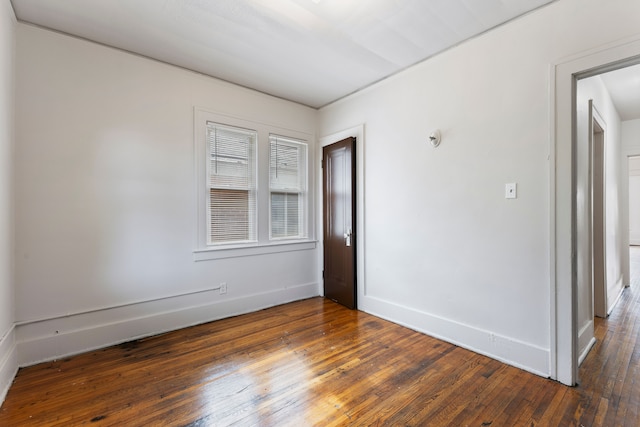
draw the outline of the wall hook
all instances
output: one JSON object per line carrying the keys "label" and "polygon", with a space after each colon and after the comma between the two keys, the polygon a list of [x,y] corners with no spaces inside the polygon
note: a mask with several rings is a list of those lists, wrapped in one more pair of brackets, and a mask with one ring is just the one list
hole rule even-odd
{"label": "wall hook", "polygon": [[431,144],[434,148],[439,146],[439,145],[441,141],[441,135],[439,130],[434,130],[429,136],[429,140]]}

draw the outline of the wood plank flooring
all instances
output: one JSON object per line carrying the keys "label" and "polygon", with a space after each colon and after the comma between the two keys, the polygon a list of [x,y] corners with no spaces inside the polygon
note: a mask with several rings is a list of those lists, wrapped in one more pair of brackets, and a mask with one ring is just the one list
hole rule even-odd
{"label": "wood plank flooring", "polygon": [[[0,412],[0,426],[64,426],[85,425],[108,426],[343,426],[636,426],[640,423],[640,279],[636,275],[610,319],[596,319],[597,343],[580,369],[581,386],[570,388],[361,312],[352,311],[319,297],[144,339],[20,370]],[[635,253],[640,263],[640,248]]]}

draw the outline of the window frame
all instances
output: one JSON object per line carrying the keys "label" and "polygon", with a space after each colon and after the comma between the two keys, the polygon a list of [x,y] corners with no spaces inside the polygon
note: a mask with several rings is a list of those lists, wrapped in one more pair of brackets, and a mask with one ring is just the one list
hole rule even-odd
{"label": "window frame", "polygon": [[[256,130],[223,124],[211,121],[207,121],[205,125],[207,134],[205,145],[206,155],[206,175],[205,179],[208,193],[214,190],[241,192],[247,191],[247,238],[240,240],[228,240],[216,241],[212,240],[213,233],[211,229],[212,220],[211,217],[212,213],[211,196],[207,196],[206,211],[206,232],[207,246],[212,246],[246,244],[253,243],[258,241],[257,227],[258,227],[258,206],[257,197],[259,190],[257,173],[258,169],[257,160],[258,134]],[[247,144],[252,144],[247,149],[247,170],[248,170],[246,187],[237,184],[213,185],[211,175],[216,175],[211,172],[211,153],[208,133],[211,126],[230,133],[244,134],[253,140]]]}
{"label": "window frame", "polygon": [[[314,136],[308,132],[284,128],[279,126],[220,113],[196,106],[194,110],[194,170],[195,192],[195,223],[193,229],[194,248],[192,252],[194,261],[201,261],[276,253],[315,249],[317,245],[315,234],[315,183]],[[256,154],[256,197],[257,241],[237,242],[211,245],[207,240],[207,211],[208,207],[207,186],[207,148],[206,137],[207,121],[230,127],[253,130],[257,131]],[[271,239],[271,227],[269,179],[269,137],[273,134],[285,136],[289,139],[301,141],[307,143],[307,195],[304,206],[307,212],[305,224],[306,237],[296,238]]]}
{"label": "window frame", "polygon": [[[272,241],[280,241],[306,239],[308,235],[308,218],[309,214],[308,209],[308,182],[310,178],[309,163],[309,155],[310,149],[307,141],[297,139],[286,136],[275,134],[269,134],[269,180],[268,184],[269,194],[269,239]],[[275,139],[276,144],[280,143],[285,146],[296,147],[296,149],[303,148],[303,152],[298,153],[299,158],[298,177],[298,188],[274,188],[272,181],[272,144]],[[299,210],[298,215],[298,235],[273,236],[273,227],[274,223],[273,214],[273,200],[272,196],[274,193],[297,194]],[[276,169],[277,167],[277,158],[276,160]]]}

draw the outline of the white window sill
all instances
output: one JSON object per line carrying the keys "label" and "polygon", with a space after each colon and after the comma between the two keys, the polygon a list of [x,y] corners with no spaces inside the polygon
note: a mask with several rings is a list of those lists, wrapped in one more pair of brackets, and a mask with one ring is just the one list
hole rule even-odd
{"label": "white window sill", "polygon": [[203,249],[197,249],[193,251],[194,261],[201,261],[260,255],[277,253],[315,249],[317,244],[317,240],[300,240],[290,241],[280,241],[260,244],[256,244],[237,246],[227,246],[211,247]]}

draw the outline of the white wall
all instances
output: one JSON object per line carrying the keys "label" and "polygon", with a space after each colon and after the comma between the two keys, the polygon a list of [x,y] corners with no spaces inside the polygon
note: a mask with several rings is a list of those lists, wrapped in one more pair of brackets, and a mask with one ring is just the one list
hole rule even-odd
{"label": "white wall", "polygon": [[[316,111],[165,64],[27,25],[17,24],[16,217],[16,299],[17,336],[21,364],[28,364],[141,336],[320,294],[315,249],[195,262],[196,190],[194,163],[194,106],[248,121],[256,121],[315,135]],[[226,281],[229,293],[222,295],[215,288]]]}
{"label": "white wall", "polygon": [[13,228],[12,163],[13,141],[14,73],[15,17],[9,0],[0,0],[0,406],[17,371],[17,361],[14,332],[14,294],[13,271]]}
{"label": "white wall", "polygon": [[[628,169],[629,179],[626,190],[629,197],[623,212],[627,214],[627,218],[629,225],[629,244],[640,245],[640,177],[640,170],[632,166],[632,162],[640,167],[639,161],[640,157],[636,157],[627,164]],[[628,158],[631,156],[640,156],[640,119],[622,121],[623,157]],[[625,282],[628,286],[629,281]]]}
{"label": "white wall", "polygon": [[592,267],[590,245],[590,234],[589,133],[589,100],[593,100],[594,107],[601,116],[605,130],[605,231],[605,240],[607,295],[607,313],[616,302],[623,288],[623,255],[624,249],[622,228],[623,220],[622,213],[623,195],[623,177],[621,123],[619,115],[604,84],[599,76],[578,80],[576,105],[577,117],[577,204],[576,208],[578,233],[577,260],[579,353],[584,356],[585,352],[594,341],[593,308],[594,296],[592,286]]}
{"label": "white wall", "polygon": [[628,156],[636,156],[640,155],[640,118],[633,120],[629,120],[622,122],[621,126],[623,145],[624,154]]}
{"label": "white wall", "polygon": [[640,245],[640,157],[637,156],[629,158],[629,186],[628,190],[629,204],[629,241],[631,245]]}
{"label": "white wall", "polygon": [[[630,0],[598,1],[561,0],[417,65],[370,88],[320,110],[320,136],[329,135],[358,124],[365,125],[364,157],[365,279],[361,308],[543,375],[550,375],[551,317],[551,199],[552,172],[549,117],[553,100],[550,95],[550,65],[582,51],[638,34],[637,17],[640,13],[640,3]],[[444,138],[440,147],[433,150],[427,143],[428,134],[439,127]],[[504,199],[504,183],[518,182],[518,199]]]}

